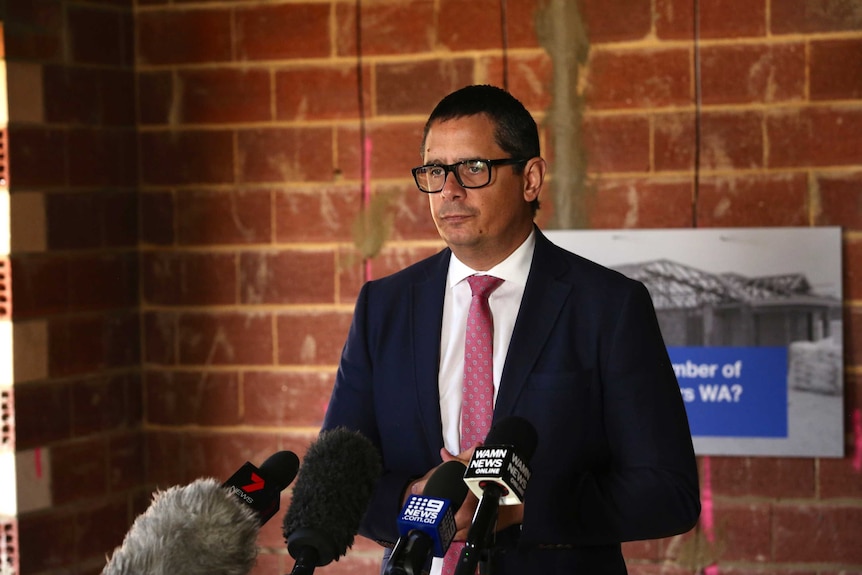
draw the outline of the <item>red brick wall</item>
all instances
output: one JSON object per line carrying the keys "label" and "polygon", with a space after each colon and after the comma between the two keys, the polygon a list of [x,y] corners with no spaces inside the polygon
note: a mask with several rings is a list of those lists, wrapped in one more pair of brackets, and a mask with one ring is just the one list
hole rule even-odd
{"label": "red brick wall", "polygon": [[[847,457],[842,459],[702,458],[713,504],[717,541],[710,547],[701,528],[679,539],[626,544],[631,573],[692,573],[715,560],[723,573],[833,573],[862,570],[862,450],[860,382],[862,311],[862,15],[852,2],[763,0],[674,0],[582,0],[578,3],[483,0],[201,2],[140,0],[135,4],[37,0],[7,8],[7,58],[43,67],[45,120],[9,126],[13,194],[43,193],[49,242],[42,253],[12,253],[14,320],[46,320],[51,341],[48,377],[15,388],[18,446],[50,447],[55,454],[54,509],[20,517],[22,573],[47,573],[64,565],[79,573],[96,573],[154,486],[180,485],[202,475],[226,477],[245,459],[258,463],[278,448],[302,452],[318,430],[357,291],[365,278],[387,274],[440,248],[423,198],[410,181],[423,121],[438,98],[467,83],[505,83],[536,115],[553,172],[538,222],[549,227],[568,216],[591,228],[839,225],[844,228]],[[290,571],[277,518],[263,527],[258,574]],[[348,557],[325,569],[334,573],[376,574],[379,549],[362,539]]]}

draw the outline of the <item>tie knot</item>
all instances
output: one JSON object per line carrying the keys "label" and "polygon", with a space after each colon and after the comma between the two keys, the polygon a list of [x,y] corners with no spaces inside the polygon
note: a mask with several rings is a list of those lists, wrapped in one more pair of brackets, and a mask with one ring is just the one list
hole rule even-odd
{"label": "tie knot", "polygon": [[498,287],[502,284],[504,280],[493,276],[485,275],[471,275],[467,279],[472,291],[472,295],[486,298]]}

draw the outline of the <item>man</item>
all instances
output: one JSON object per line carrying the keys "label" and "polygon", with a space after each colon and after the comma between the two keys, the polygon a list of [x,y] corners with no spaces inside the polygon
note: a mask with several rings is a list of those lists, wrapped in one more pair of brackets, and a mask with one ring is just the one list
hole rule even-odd
{"label": "man", "polygon": [[[468,461],[475,443],[461,444],[462,395],[465,378],[465,326],[471,299],[468,277],[489,275],[503,280],[487,297],[492,319],[493,420],[513,414],[527,419],[537,430],[538,440],[523,506],[501,506],[487,569],[495,575],[627,573],[619,545],[623,541],[666,537],[692,529],[700,513],[697,469],[686,414],[648,292],[643,285],[551,244],[533,223],[546,170],[534,120],[515,97],[493,86],[468,86],[445,97],[428,118],[422,144],[423,165],[413,170],[417,186],[428,195],[432,217],[447,249],[390,276],[366,283],[359,295],[323,428],[344,426],[361,431],[380,449],[384,470],[359,532],[386,545],[397,541],[396,519],[407,494],[420,493],[429,474],[445,459]],[[471,494],[456,516],[459,541],[464,539],[478,501]]]}

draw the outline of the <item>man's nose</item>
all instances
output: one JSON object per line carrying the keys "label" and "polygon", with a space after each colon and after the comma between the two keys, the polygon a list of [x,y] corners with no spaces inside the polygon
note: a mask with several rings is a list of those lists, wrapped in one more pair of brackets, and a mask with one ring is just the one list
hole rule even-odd
{"label": "man's nose", "polygon": [[466,190],[460,185],[454,172],[448,172],[445,180],[443,188],[440,193],[445,199],[453,199],[462,197]]}

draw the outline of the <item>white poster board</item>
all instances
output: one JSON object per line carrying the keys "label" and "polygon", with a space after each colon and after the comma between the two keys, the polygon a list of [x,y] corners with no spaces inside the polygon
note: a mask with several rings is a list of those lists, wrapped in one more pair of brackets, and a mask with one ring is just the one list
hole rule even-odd
{"label": "white poster board", "polygon": [[697,455],[729,455],[843,457],[844,451],[841,232],[839,227],[739,228],[576,231],[545,231],[553,243],[640,281],[649,288],[688,414]]}

